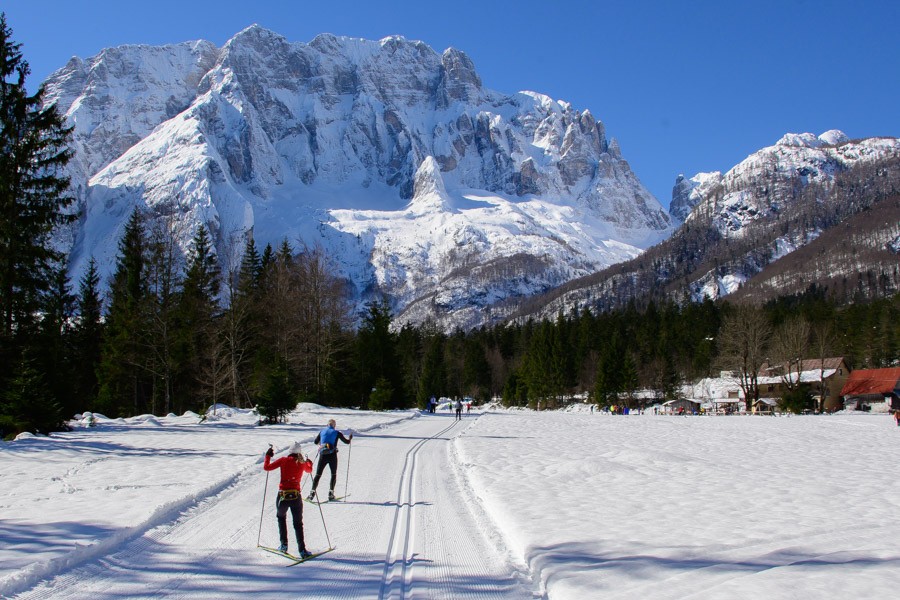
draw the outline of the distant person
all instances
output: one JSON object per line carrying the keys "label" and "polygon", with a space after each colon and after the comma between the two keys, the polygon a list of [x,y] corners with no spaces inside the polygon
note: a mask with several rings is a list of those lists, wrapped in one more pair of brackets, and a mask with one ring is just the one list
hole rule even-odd
{"label": "distant person", "polygon": [[455,405],[455,410],[456,418],[457,420],[461,420],[462,412],[462,404],[461,400],[457,399]]}
{"label": "distant person", "polygon": [[897,426],[900,426],[900,410],[895,410],[894,412],[893,410],[893,415],[895,422]]}
{"label": "distant person", "polygon": [[337,478],[337,444],[338,440],[350,445],[353,435],[349,434],[349,439],[335,429],[336,423],[334,419],[330,419],[326,428],[322,429],[316,437],[314,443],[319,444],[319,455],[316,473],[308,499],[313,501],[316,497],[316,490],[321,476],[327,464],[330,469],[330,481],[328,497],[329,501],[335,499],[334,491]]}
{"label": "distant person", "polygon": [[266,453],[263,467],[265,471],[280,469],[281,478],[278,495],[276,501],[276,514],[279,531],[280,545],[278,550],[286,554],[288,550],[288,542],[286,516],[289,508],[292,514],[293,525],[298,546],[298,557],[307,559],[310,555],[305,546],[302,518],[302,499],[300,489],[300,483],[303,473],[312,473],[312,462],[307,458],[303,458],[300,442],[296,442],[290,447],[288,455],[271,462],[274,452],[271,446]]}

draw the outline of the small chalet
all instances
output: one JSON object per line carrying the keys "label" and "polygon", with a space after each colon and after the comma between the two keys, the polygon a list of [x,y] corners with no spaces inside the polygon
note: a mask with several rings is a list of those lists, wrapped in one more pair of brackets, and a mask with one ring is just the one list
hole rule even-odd
{"label": "small chalet", "polygon": [[857,408],[871,407],[873,405],[884,404],[895,410],[900,409],[900,367],[896,368],[872,369],[859,369],[852,372],[841,391],[845,406],[855,403]]}
{"label": "small chalet", "polygon": [[780,398],[788,389],[786,381],[795,382],[799,370],[800,382],[808,384],[821,410],[832,412],[843,408],[841,391],[850,374],[850,370],[842,356],[822,359],[803,359],[797,364],[763,364],[758,374],[759,395],[769,398]]}

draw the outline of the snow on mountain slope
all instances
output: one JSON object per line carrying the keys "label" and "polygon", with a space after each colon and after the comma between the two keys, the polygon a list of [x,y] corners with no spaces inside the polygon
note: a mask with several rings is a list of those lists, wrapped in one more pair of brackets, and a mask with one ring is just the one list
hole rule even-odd
{"label": "snow on mountain slope", "polygon": [[[680,174],[673,189],[672,218],[686,219],[674,234],[636,259],[571,282],[529,299],[494,307],[516,321],[556,317],[561,312],[569,314],[588,308],[601,311],[622,307],[632,302],[718,299],[738,291],[745,299],[748,290],[755,290],[755,301],[771,299],[781,293],[800,293],[814,282],[821,286],[837,283],[845,289],[842,273],[880,280],[881,287],[869,293],[889,293],[898,287],[895,274],[897,227],[891,208],[900,189],[900,139],[885,137],[849,141],[844,134],[834,129],[819,136],[808,134],[787,134],[775,145],[756,152],[727,172],[701,173],[688,179]],[[805,252],[806,261],[786,266],[794,253],[824,236],[830,242],[820,245],[815,257]],[[863,217],[843,233],[851,243],[834,242],[836,235],[828,232],[864,213]],[[766,271],[766,285],[756,285],[756,276]]]}
{"label": "snow on mountain slope", "polygon": [[71,167],[80,221],[56,240],[71,255],[71,275],[77,278],[93,255],[106,277],[111,273],[124,223],[135,206],[170,224],[185,250],[198,224],[208,225],[223,263],[236,265],[248,237],[266,243],[318,244],[328,251],[340,273],[352,282],[359,302],[386,293],[405,322],[433,318],[448,326],[478,324],[483,303],[540,291],[633,256],[672,233],[671,217],[638,180],[601,124],[588,112],[530,91],[507,96],[484,88],[471,60],[458,49],[438,54],[423,43],[392,36],[376,42],[321,34],[308,44],[291,42],[256,25],[236,34],[220,49],[204,41],[162,47],[128,46],[107,50],[86,61],[74,58],[47,81],[48,101],[56,103],[75,127],[76,158]]}
{"label": "snow on mountain slope", "polygon": [[[775,219],[793,208],[792,204],[808,189],[815,189],[819,195],[832,188],[836,175],[864,167],[881,168],[900,159],[900,138],[870,138],[852,141],[842,131],[830,130],[818,136],[810,133],[786,134],[773,146],[761,149],[725,173],[701,173],[688,180],[679,178],[673,191],[673,214],[679,217],[690,209],[685,221],[709,217],[713,227],[726,237],[744,238],[748,225],[763,219]],[[692,285],[691,297],[697,301],[707,298],[716,299],[732,293],[765,265],[759,264],[751,271],[721,266],[702,275]],[[795,251],[816,239],[822,232],[816,227],[794,227],[773,241],[765,241],[772,262]],[[825,198],[817,198],[816,203],[824,202]]]}
{"label": "snow on mountain slope", "polygon": [[900,138],[870,138],[852,141],[841,131],[831,130],[818,136],[810,133],[786,134],[775,145],[761,149],[725,173],[699,173],[687,181],[680,176],[673,191],[673,214],[687,221],[702,213],[712,216],[714,226],[727,235],[740,236],[746,224],[785,209],[785,200],[792,197],[791,190],[800,190],[813,183],[828,185],[833,181],[836,174],[861,165],[874,164],[900,155]]}

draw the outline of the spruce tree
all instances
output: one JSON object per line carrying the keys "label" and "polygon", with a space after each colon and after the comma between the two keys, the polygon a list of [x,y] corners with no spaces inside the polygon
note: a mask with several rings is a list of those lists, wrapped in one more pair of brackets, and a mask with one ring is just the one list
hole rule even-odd
{"label": "spruce tree", "polygon": [[146,267],[147,295],[142,307],[147,325],[139,331],[142,365],[153,376],[152,399],[149,410],[154,414],[167,414],[175,410],[181,414],[184,408],[176,387],[180,367],[178,315],[178,299],[181,294],[183,267],[181,251],[177,244],[176,233],[170,221],[155,221],[150,234]]}
{"label": "spruce tree", "polygon": [[146,248],[147,242],[140,210],[135,208],[130,217],[120,242],[116,268],[110,286],[110,297],[102,346],[102,358],[98,373],[100,391],[98,401],[98,410],[111,417],[138,414],[146,410],[148,397],[147,374],[144,368],[144,359],[139,338],[146,329],[145,307],[147,288],[145,278]]}
{"label": "spruce tree", "polygon": [[[68,144],[71,132],[54,106],[44,106],[44,89],[42,85],[33,96],[28,94],[24,83],[31,70],[21,51],[21,45],[14,42],[4,14],[0,14],[0,320],[0,364],[5,365],[0,378],[0,395],[8,391],[23,400],[20,383],[36,378],[46,380],[46,362],[31,360],[42,352],[36,348],[39,316],[52,308],[53,288],[63,257],[50,246],[50,236],[57,227],[70,221],[71,217],[66,211],[73,199],[67,195],[69,180],[61,172],[72,156]],[[28,401],[51,404],[56,401],[51,397],[29,396]],[[41,412],[39,407],[29,407],[29,411]]]}
{"label": "spruce tree", "polygon": [[252,360],[257,345],[256,334],[259,323],[257,316],[262,270],[261,258],[252,237],[249,237],[245,247],[240,267],[236,273],[234,269],[229,271],[227,296],[229,301],[222,316],[222,333],[226,358],[223,393],[228,404],[240,407],[251,404],[251,394],[249,385],[252,375]]}
{"label": "spruce tree", "polygon": [[386,298],[379,302],[372,302],[367,305],[368,310],[357,336],[359,384],[359,396],[367,401],[378,380],[383,378],[389,385],[381,388],[391,390],[392,396],[390,402],[386,402],[384,408],[392,409],[403,407],[403,401],[401,396],[402,380],[397,353],[395,336],[390,330],[392,320],[390,308]]}
{"label": "spruce tree", "polygon": [[201,225],[194,237],[186,275],[184,279],[179,306],[182,352],[182,368],[186,381],[186,393],[191,400],[192,408],[200,408],[197,401],[208,401],[214,405],[223,393],[226,370],[225,348],[216,327],[221,279],[216,259],[206,227]]}
{"label": "spruce tree", "polygon": [[[61,266],[54,271],[51,287],[45,295],[38,334],[29,344],[35,358],[35,366],[43,372],[52,397],[63,411],[64,416],[69,417],[84,409],[72,392],[72,382],[74,374],[74,366],[81,359],[74,354],[72,328],[75,311],[76,299],[70,290],[68,277],[64,268]],[[51,423],[45,423],[45,427],[51,427]]]}
{"label": "spruce tree", "polygon": [[98,392],[97,370],[100,364],[102,335],[102,303],[99,290],[100,278],[95,259],[91,257],[87,270],[81,279],[77,301],[77,314],[73,335],[73,354],[76,358],[73,371],[74,375],[72,394],[81,406],[91,410],[95,408]]}

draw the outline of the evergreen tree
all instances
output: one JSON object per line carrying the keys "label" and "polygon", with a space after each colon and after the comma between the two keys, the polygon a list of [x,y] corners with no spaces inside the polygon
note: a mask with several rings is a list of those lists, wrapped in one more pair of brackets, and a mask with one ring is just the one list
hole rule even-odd
{"label": "evergreen tree", "polygon": [[28,349],[13,370],[14,374],[0,396],[0,437],[5,438],[21,432],[47,433],[63,428],[62,412],[48,384],[45,372],[36,366],[36,362],[33,357],[27,356],[32,350]]}
{"label": "evergreen tree", "polygon": [[145,262],[146,240],[141,212],[136,208],[130,217],[120,242],[116,268],[110,286],[110,298],[103,339],[101,364],[98,370],[98,381],[100,388],[97,409],[111,417],[138,414],[146,410],[148,398],[147,374],[144,368],[144,361],[140,338],[147,325],[143,305],[146,300]]}
{"label": "evergreen tree", "polygon": [[150,410],[153,414],[167,414],[176,409],[180,414],[185,408],[175,388],[178,375],[182,366],[179,350],[180,337],[177,301],[181,294],[182,278],[182,258],[171,223],[156,221],[153,227],[148,246],[148,257],[145,267],[147,286],[146,301],[142,304],[147,326],[140,331],[139,337],[142,365],[153,376],[152,399]]}
{"label": "evergreen tree", "polygon": [[257,249],[253,238],[249,236],[242,258],[237,288],[242,296],[252,296],[259,290],[260,282],[263,271],[262,259]]}
{"label": "evergreen tree", "polygon": [[182,376],[185,380],[183,393],[189,400],[189,408],[200,409],[199,402],[206,401],[212,404],[217,403],[224,392],[227,369],[227,357],[224,344],[216,327],[221,279],[216,259],[206,227],[201,224],[193,239],[191,253],[179,300],[180,358]]}
{"label": "evergreen tree", "polygon": [[565,391],[564,383],[565,369],[564,358],[558,329],[555,324],[548,321],[543,321],[532,338],[523,360],[521,375],[527,387],[529,404],[541,408],[555,408]]}
{"label": "evergreen tree", "polygon": [[485,402],[489,401],[490,397],[491,376],[490,369],[485,353],[485,349],[479,340],[475,339],[470,335],[466,341],[462,377],[464,394]]}
{"label": "evergreen tree", "polygon": [[627,406],[632,407],[636,406],[637,402],[635,395],[639,387],[638,373],[636,365],[631,352],[626,352],[624,358],[621,375],[622,391],[624,392]]}
{"label": "evergreen tree", "polygon": [[376,381],[369,396],[367,407],[370,410],[383,410],[393,402],[394,390],[389,381],[383,377],[379,377]]}
{"label": "evergreen tree", "polygon": [[601,406],[619,405],[619,394],[624,391],[624,363],[625,355],[624,346],[618,333],[614,333],[609,341],[601,351],[597,369],[597,376],[594,389],[594,398],[596,403]]}
{"label": "evergreen tree", "polygon": [[403,390],[396,350],[396,341],[390,329],[392,319],[390,308],[386,300],[368,303],[368,311],[357,335],[359,374],[360,372],[359,393],[360,397],[367,400],[377,381],[382,378],[390,384],[381,388],[391,390],[392,398],[384,407],[390,409],[403,407],[403,402],[397,391]]}
{"label": "evergreen tree", "polygon": [[87,270],[81,279],[77,303],[77,314],[73,334],[73,354],[76,358],[73,371],[73,396],[81,406],[90,410],[94,410],[99,390],[97,376],[101,355],[102,331],[102,304],[99,291],[100,279],[95,259],[91,257]]}
{"label": "evergreen tree", "polygon": [[[0,14],[0,320],[0,364],[5,365],[0,380],[0,394],[4,394],[8,384],[18,386],[24,381],[36,378],[44,380],[49,373],[32,373],[48,367],[55,373],[55,366],[25,358],[26,353],[36,357],[42,353],[35,346],[39,315],[51,309],[54,282],[63,257],[50,246],[50,236],[57,227],[70,221],[72,217],[65,211],[73,199],[67,195],[68,180],[61,172],[72,156],[68,144],[71,132],[54,106],[44,107],[44,89],[42,85],[34,95],[28,95],[25,84],[30,69],[21,52],[21,45],[14,42],[4,14]],[[8,390],[23,400],[20,387]],[[44,398],[49,405],[54,399]],[[44,401],[35,396],[34,402]]]}
{"label": "evergreen tree", "polygon": [[418,383],[418,387],[416,395],[418,406],[424,409],[431,397],[438,398],[447,395],[445,368],[444,353],[445,335],[435,332],[423,342],[423,351],[422,368]]}
{"label": "evergreen tree", "polygon": [[72,393],[72,386],[75,362],[82,360],[75,355],[72,345],[72,324],[75,310],[76,298],[70,293],[68,277],[64,268],[58,267],[54,273],[51,287],[45,295],[38,334],[29,344],[35,358],[34,366],[44,373],[44,378],[53,399],[66,416],[71,416],[77,411],[85,408]]}
{"label": "evergreen tree", "polygon": [[257,348],[257,329],[260,325],[259,312],[259,301],[261,293],[262,263],[253,238],[249,237],[244,250],[240,267],[236,273],[234,269],[229,270],[227,295],[229,302],[223,313],[221,330],[226,358],[225,371],[223,384],[225,397],[230,405],[241,407],[252,403],[249,383],[252,376],[252,360]]}
{"label": "evergreen tree", "polygon": [[427,392],[422,391],[420,383],[424,370],[424,345],[425,341],[424,328],[420,326],[416,327],[406,323],[400,331],[397,337],[397,349],[401,364],[402,378],[404,389],[404,397],[416,398],[416,405],[421,409],[426,409],[428,398]]}
{"label": "evergreen tree", "polygon": [[275,363],[268,373],[265,385],[260,395],[256,408],[263,422],[271,424],[283,422],[287,414],[296,407],[296,401],[290,381],[290,375],[286,363],[281,358],[276,358]]}

